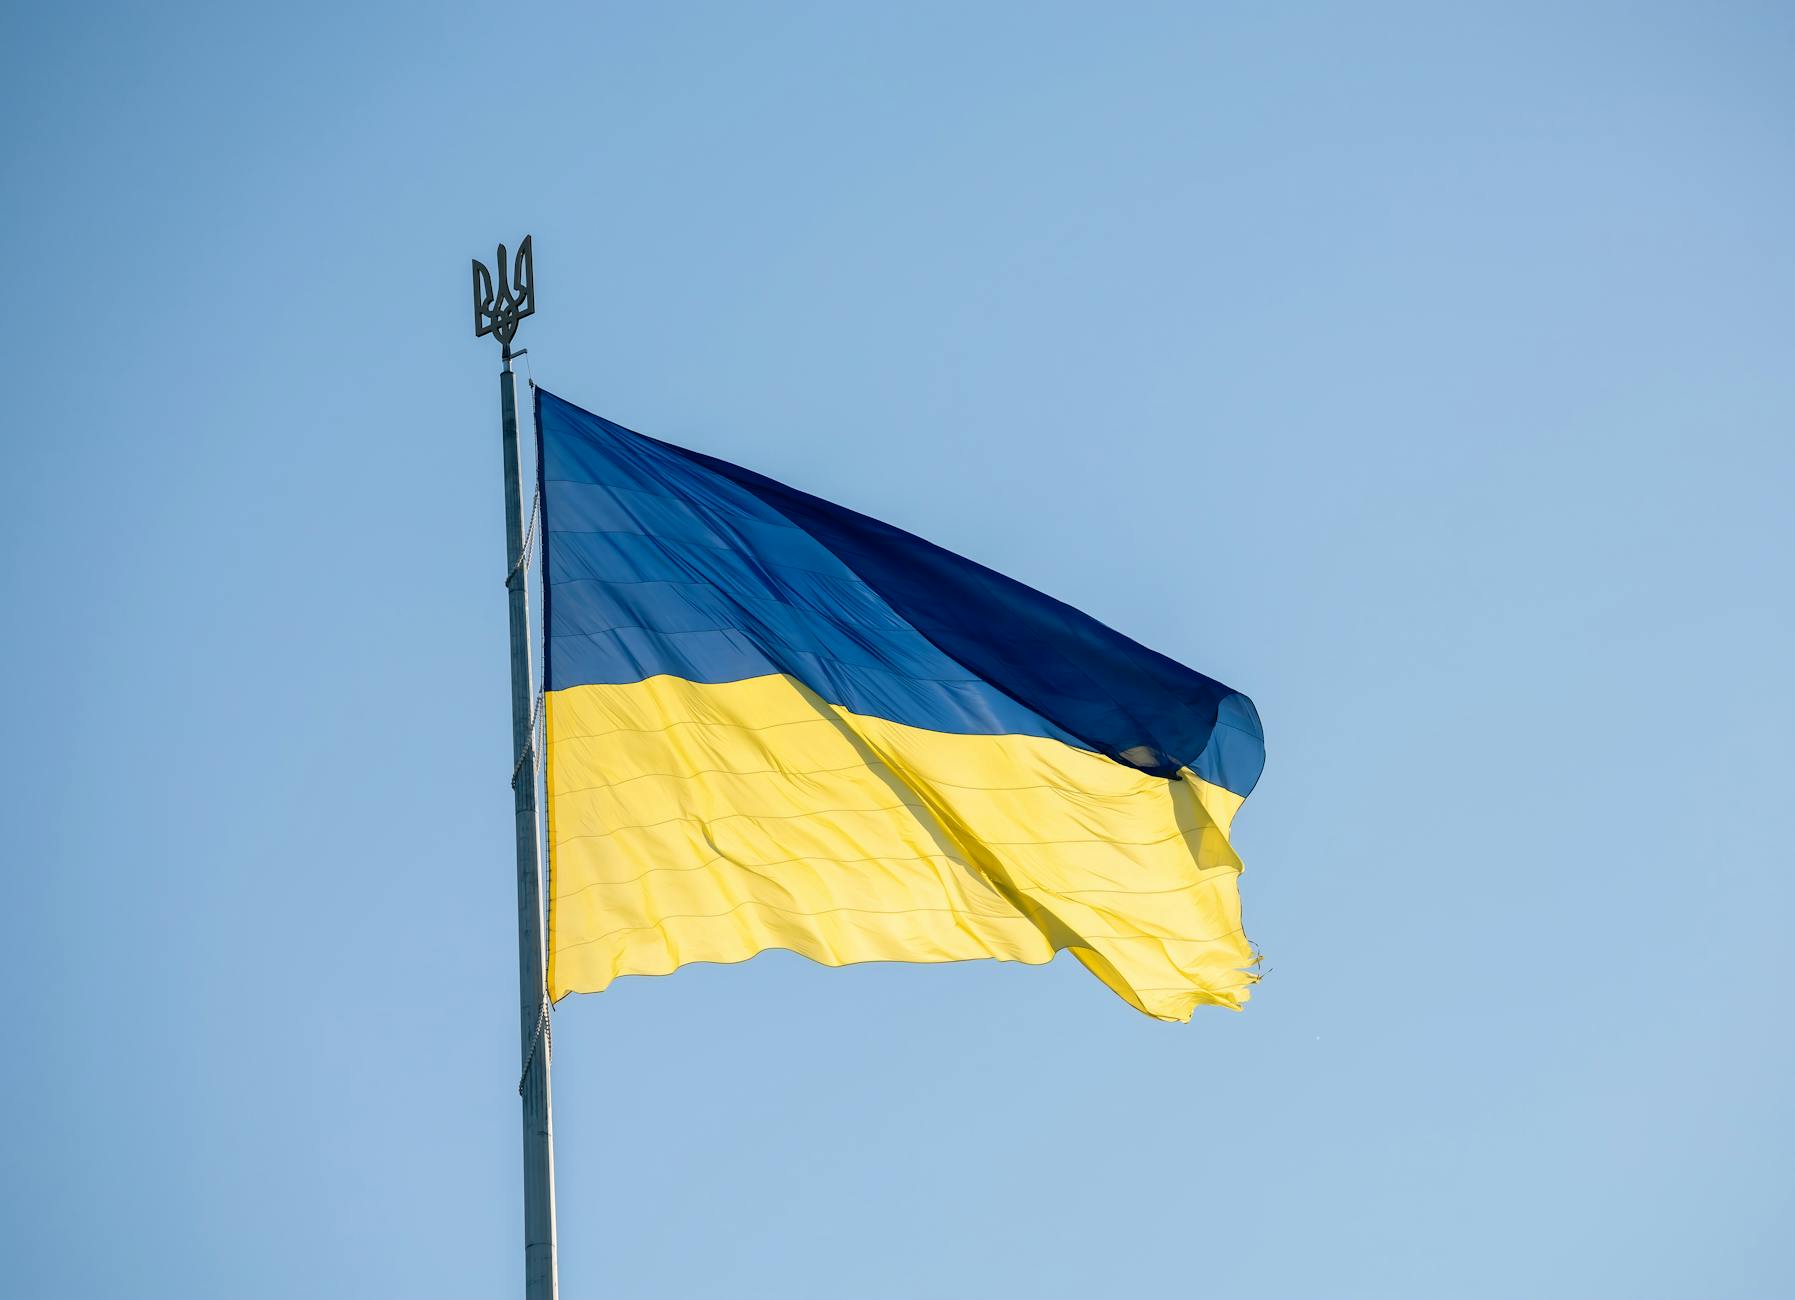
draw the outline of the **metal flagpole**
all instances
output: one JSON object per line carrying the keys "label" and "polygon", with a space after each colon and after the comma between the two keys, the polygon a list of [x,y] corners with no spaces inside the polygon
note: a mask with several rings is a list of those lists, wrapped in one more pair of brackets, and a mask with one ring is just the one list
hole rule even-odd
{"label": "metal flagpole", "polygon": [[516,383],[511,344],[520,320],[534,312],[533,243],[526,236],[511,263],[502,244],[497,249],[496,276],[477,260],[473,262],[475,336],[495,335],[502,347],[500,391],[504,472],[514,769],[513,776],[517,875],[523,1139],[526,1300],[557,1300],[558,1286],[556,1250],[549,1028],[550,1008],[545,975],[540,838],[537,808],[537,713],[529,635],[527,527],[534,530],[536,511],[526,520],[522,495]]}

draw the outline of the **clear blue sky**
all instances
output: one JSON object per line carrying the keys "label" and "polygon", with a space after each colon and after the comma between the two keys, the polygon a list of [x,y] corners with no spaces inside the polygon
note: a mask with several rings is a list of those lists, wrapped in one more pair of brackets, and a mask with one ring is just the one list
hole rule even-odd
{"label": "clear blue sky", "polygon": [[5,420],[0,1103],[0,1291],[21,1297],[498,1297],[519,1290],[520,1223],[509,731],[494,346],[471,338],[467,259],[533,231],[542,303],[523,335],[537,379],[579,404],[883,516],[1032,583],[1252,694],[1269,729],[1268,773],[1237,824],[1248,924],[1270,967],[1250,1009],[1172,1027],[1137,1016],[1075,965],[821,968],[779,954],[570,999],[555,1018],[563,1289],[578,1297],[1773,1297],[1795,1293],[1790,787],[1795,364],[1795,9],[1766,4],[1232,4],[9,6],[2,24],[10,416]]}

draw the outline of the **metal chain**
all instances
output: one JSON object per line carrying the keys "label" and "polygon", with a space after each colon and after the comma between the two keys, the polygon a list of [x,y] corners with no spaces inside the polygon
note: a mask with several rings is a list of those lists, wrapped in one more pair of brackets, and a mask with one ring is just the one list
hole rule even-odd
{"label": "metal chain", "polygon": [[518,755],[511,777],[511,787],[515,789],[522,774],[526,762],[533,758],[537,750],[537,741],[545,710],[546,693],[539,693],[523,748]]}
{"label": "metal chain", "polygon": [[505,577],[505,584],[508,588],[519,573],[527,568],[532,556],[535,533],[540,516],[541,492],[538,486],[533,498],[524,534],[521,540],[519,557]]}
{"label": "metal chain", "polygon": [[519,1096],[523,1096],[530,1071],[533,1066],[539,1047],[546,1053],[552,1050],[552,1037],[550,1017],[550,1002],[545,992],[541,999],[539,1016],[528,1053],[525,1059],[518,1087]]}
{"label": "metal chain", "polygon": [[[545,993],[541,996],[539,1016],[518,1084],[518,1094],[522,1096],[539,1050],[547,1053],[552,1047],[549,1000]],[[531,560],[536,531],[541,515],[541,494],[539,486],[533,497],[526,528],[520,546],[518,559],[506,576],[505,583],[507,587],[526,569]],[[511,785],[515,789],[526,764],[535,755],[546,704],[546,693],[538,693],[524,746],[518,755],[511,776]]]}

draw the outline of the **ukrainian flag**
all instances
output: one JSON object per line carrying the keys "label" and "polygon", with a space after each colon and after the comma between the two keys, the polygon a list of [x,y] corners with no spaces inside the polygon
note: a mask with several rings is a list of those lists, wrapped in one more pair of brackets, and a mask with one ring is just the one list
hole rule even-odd
{"label": "ukrainian flag", "polygon": [[1263,768],[1262,728],[1250,699],[1029,588],[900,530],[711,457],[644,437],[536,389],[545,583],[550,996],[600,991],[624,974],[664,974],[688,962],[734,962],[783,948],[832,966],[865,961],[944,962],[986,957],[1041,964],[1066,949],[1132,1006],[1161,1019],[1186,1021],[1197,1005],[1241,1006],[1256,957],[1242,930],[1230,822]]}

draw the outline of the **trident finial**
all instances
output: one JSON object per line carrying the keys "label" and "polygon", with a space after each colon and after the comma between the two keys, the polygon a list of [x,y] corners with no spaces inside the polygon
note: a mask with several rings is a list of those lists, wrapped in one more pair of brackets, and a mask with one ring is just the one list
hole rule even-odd
{"label": "trident finial", "polygon": [[508,260],[506,247],[502,244],[496,249],[497,285],[495,290],[492,272],[476,258],[472,263],[475,336],[495,335],[502,346],[502,358],[508,371],[513,354],[511,344],[520,321],[535,311],[532,241],[527,235],[518,247],[514,262]]}

